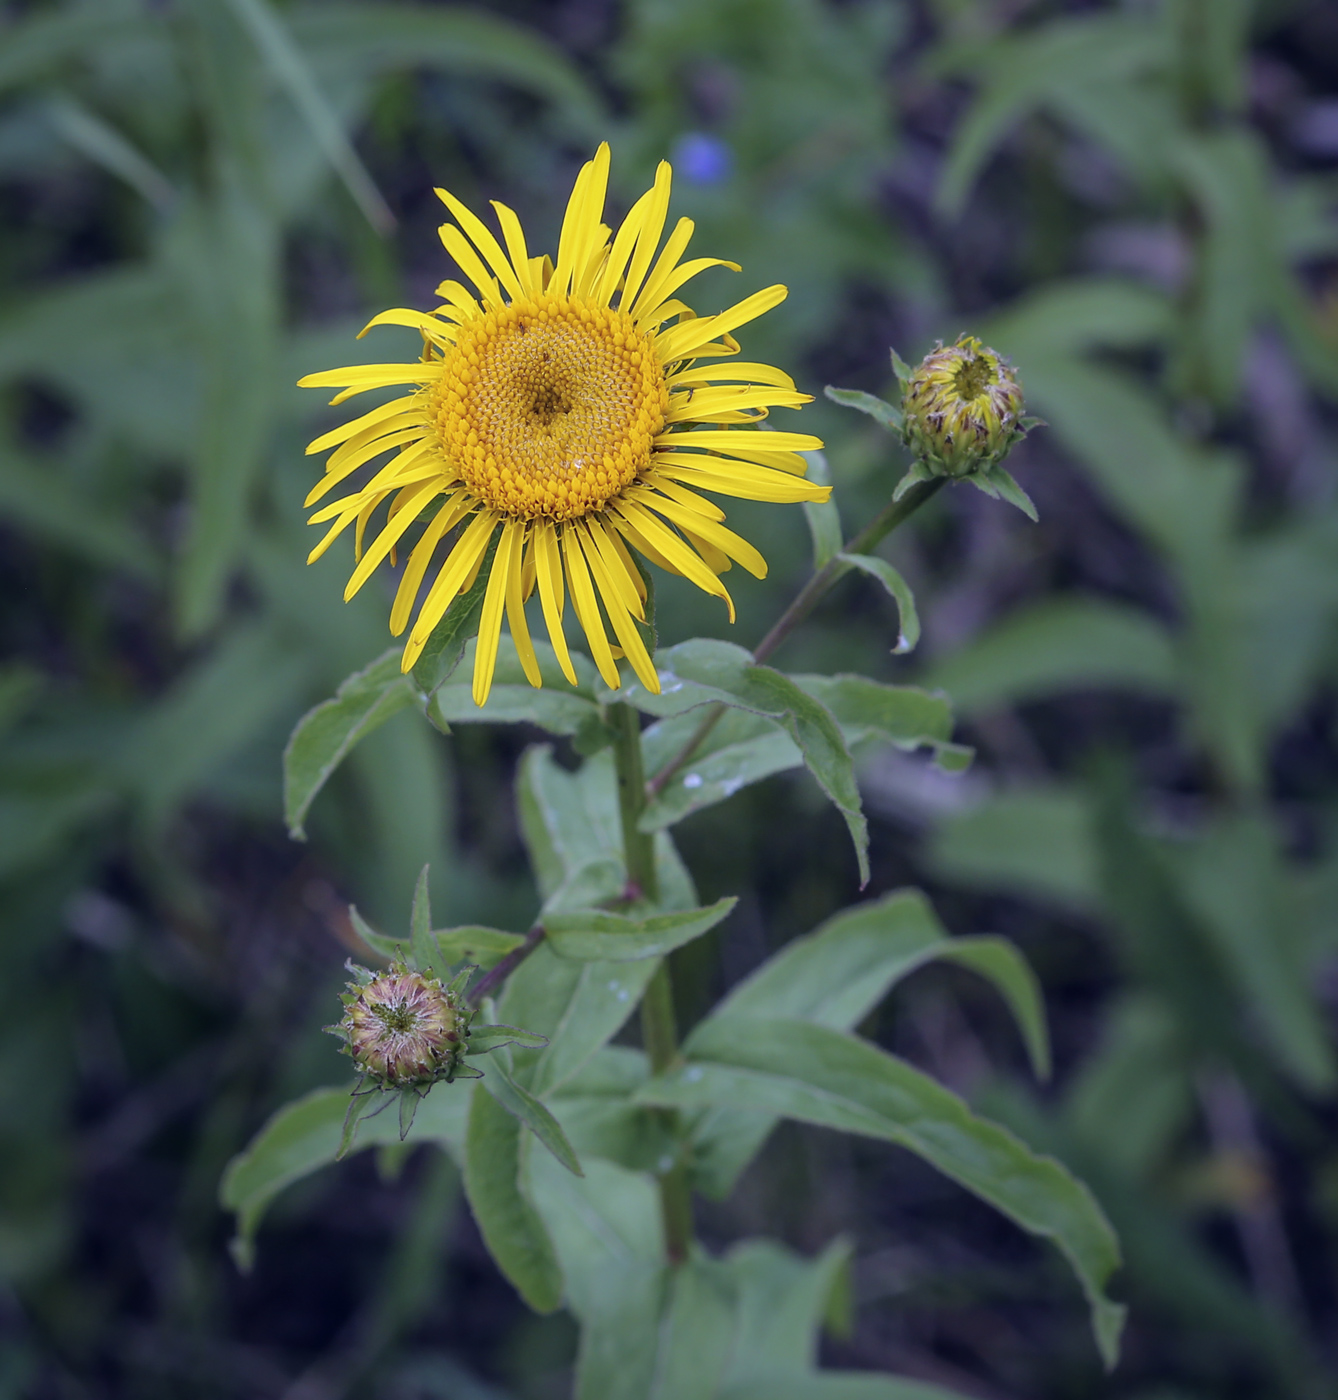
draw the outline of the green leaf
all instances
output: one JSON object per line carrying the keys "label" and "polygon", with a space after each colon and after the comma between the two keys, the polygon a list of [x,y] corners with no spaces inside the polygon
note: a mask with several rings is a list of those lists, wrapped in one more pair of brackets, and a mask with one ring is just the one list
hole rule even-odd
{"label": "green leaf", "polygon": [[490,1062],[481,1086],[505,1109],[530,1128],[538,1139],[567,1170],[578,1176],[583,1175],[580,1164],[558,1122],[544,1105],[511,1077],[500,1058]]}
{"label": "green leaf", "polygon": [[1176,689],[1176,665],[1172,640],[1163,625],[1144,611],[1100,598],[1061,597],[1047,599],[1010,613],[953,654],[931,666],[924,684],[949,692],[959,713],[979,713],[1076,689],[1114,688],[1172,697]]}
{"label": "green leaf", "polygon": [[228,0],[235,15],[250,35],[262,57],[303,118],[315,142],[373,228],[383,236],[394,229],[396,221],[336,115],[322,93],[306,59],[266,0]]}
{"label": "green leaf", "polygon": [[1050,1239],[1069,1259],[1087,1295],[1099,1348],[1108,1366],[1114,1363],[1125,1310],[1105,1296],[1106,1281],[1120,1264],[1117,1239],[1091,1194],[1058,1161],[1036,1155],[1004,1128],[974,1115],[961,1099],[909,1065],[856,1038],[808,1022],[722,1015],[712,1018],[694,1033],[690,1063],[651,1082],[637,1095],[640,1101],[688,1110],[709,1106],[762,1110],[821,1126],[894,1142],[916,1153],[1034,1234]]}
{"label": "green leaf", "polygon": [[417,880],[412,902],[410,923],[411,935],[410,942],[414,961],[419,972],[438,977],[446,984],[451,980],[452,961],[445,956],[439,940],[432,931],[429,885],[429,865],[424,865]]}
{"label": "green leaf", "polygon": [[845,820],[856,851],[862,885],[869,879],[867,827],[848,749],[839,727],[828,710],[781,673],[752,663],[750,653],[728,643],[697,638],[661,652],[657,659],[662,687],[661,695],[651,695],[635,682],[618,693],[619,698],[657,717],[676,715],[695,706],[716,701],[773,718],[784,727],[803,753],[808,768]]}
{"label": "green leaf", "polygon": [[151,31],[152,18],[139,13],[80,6],[28,14],[22,21],[13,18],[6,26],[4,44],[0,48],[0,92],[45,78],[49,70],[67,62],[84,60],[89,54],[114,50],[117,41],[124,38],[141,39]]}
{"label": "green leaf", "polygon": [[55,98],[47,106],[47,115],[53,126],[70,145],[134,189],[161,214],[169,213],[179,197],[170,180],[117,128],[81,104],[67,98]]}
{"label": "green leaf", "polygon": [[487,548],[476,579],[469,589],[455,598],[433,630],[410,673],[414,685],[422,696],[430,700],[438,689],[450,679],[462,659],[467,642],[477,634],[479,621],[499,537],[494,535]]}
{"label": "green leaf", "polygon": [[928,852],[931,867],[941,878],[986,890],[1011,890],[1053,901],[1089,914],[1100,911],[1098,859],[1089,800],[1079,791],[1055,786],[1001,792],[970,810],[945,818],[931,834]]}
{"label": "green leaf", "polygon": [[415,703],[414,691],[407,677],[400,673],[399,648],[394,648],[341,683],[334,697],[309,710],[295,728],[284,751],[284,811],[290,837],[305,840],[304,822],[312,802],[341,762],[358,743],[401,710]]}
{"label": "green leaf", "polygon": [[[243,1151],[231,1160],[220,1182],[220,1204],[237,1214],[237,1233],[232,1248],[240,1267],[247,1270],[254,1258],[254,1238],[267,1206],[285,1187],[336,1161],[350,1096],[348,1087],[318,1089],[278,1110]],[[415,1141],[435,1141],[459,1157],[463,1151],[469,1092],[463,1085],[436,1085],[424,1101],[415,1125]],[[363,1124],[354,1151],[399,1141],[399,1126],[393,1115],[384,1114]]]}
{"label": "green leaf", "polygon": [[989,469],[971,474],[966,479],[987,494],[1011,504],[1035,523],[1040,519],[1033,501],[1007,470],[1000,465],[995,465]]}
{"label": "green leaf", "polygon": [[521,1188],[522,1148],[521,1120],[478,1085],[473,1091],[465,1145],[464,1183],[471,1210],[493,1258],[530,1307],[541,1313],[554,1311],[561,1302],[563,1282],[552,1243],[541,1218]]}
{"label": "green leaf", "polygon": [[953,727],[952,705],[946,696],[915,687],[886,685],[859,675],[842,674],[834,676],[800,675],[792,677],[796,684],[820,701],[853,739],[872,737],[886,741],[908,751],[924,745],[933,749],[938,766],[957,772],[971,761],[972,751],[949,741]]}
{"label": "green leaf", "polygon": [[525,941],[524,936],[481,926],[462,926],[455,928],[435,931],[434,935],[443,961],[448,964],[463,962],[474,964],[486,971]]}
{"label": "green leaf", "polygon": [[719,1393],[718,1400],[965,1400],[962,1394],[920,1381],[878,1373],[833,1371],[797,1375],[792,1373],[769,1374],[765,1371],[732,1384]]}
{"label": "green leaf", "polygon": [[825,398],[840,405],[855,409],[872,417],[882,426],[896,436],[900,437],[903,426],[903,414],[899,408],[875,396],[859,390],[843,389],[828,385],[824,389]]}
{"label": "green leaf", "polygon": [[704,934],[728,916],[738,901],[735,897],[727,897],[706,908],[636,918],[594,909],[577,910],[545,916],[544,925],[548,942],[559,956],[580,961],[606,960],[618,962],[662,956]]}
{"label": "green leaf", "polygon": [[590,961],[578,962],[558,957],[545,939],[509,978],[498,1012],[504,1020],[547,1037],[549,1045],[540,1051],[513,1050],[514,1076],[538,1097],[546,1097],[577,1073],[587,1061],[621,1029],[638,1004],[660,961],[653,957],[631,962]]}
{"label": "green leaf", "polygon": [[[712,1015],[802,1019],[843,1031],[858,1025],[898,982],[939,957],[960,963],[990,980],[1009,1006],[1022,1033],[1035,1072],[1045,1078],[1050,1071],[1050,1051],[1042,997],[1034,975],[1014,946],[999,938],[949,938],[923,893],[907,889],[838,913],[811,934],[790,943],[729,993]],[[775,1125],[774,1116],[714,1109],[693,1125],[694,1173],[702,1190],[715,1197],[727,1195]]]}
{"label": "green leaf", "polygon": [[428,708],[429,717],[443,729],[454,723],[532,723],[558,735],[573,736],[600,722],[600,711],[593,697],[593,668],[583,655],[574,654],[572,658],[581,684],[574,690],[562,674],[551,646],[536,639],[534,645],[544,685],[540,688],[532,687],[524,675],[511,637],[500,638],[492,688],[485,706],[476,706],[472,693],[472,668],[477,639],[471,638],[466,647],[455,678],[436,689]]}
{"label": "green leaf", "polygon": [[870,555],[840,553],[836,557],[844,563],[876,579],[897,604],[901,629],[897,644],[892,650],[898,654],[909,652],[919,643],[920,623],[911,589],[899,572],[883,559]]}
{"label": "green leaf", "polygon": [[475,1024],[470,1026],[470,1045],[466,1053],[470,1054],[498,1048],[502,1045],[518,1045],[525,1048],[540,1049],[548,1043],[547,1038],[537,1033],[521,1028],[504,1024]]}
{"label": "green leaf", "polygon": [[[841,550],[844,537],[838,507],[833,497],[824,502],[805,501],[803,508],[813,544],[814,568],[820,569]],[[807,479],[820,485],[831,485],[831,476],[825,453],[816,450],[802,453],[808,464]]]}

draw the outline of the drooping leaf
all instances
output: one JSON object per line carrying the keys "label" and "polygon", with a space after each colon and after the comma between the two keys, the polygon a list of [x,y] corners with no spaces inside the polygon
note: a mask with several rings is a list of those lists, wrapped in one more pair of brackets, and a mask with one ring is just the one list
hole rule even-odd
{"label": "drooping leaf", "polygon": [[1033,1233],[1052,1240],[1069,1259],[1087,1295],[1099,1348],[1108,1365],[1113,1364],[1125,1310],[1105,1296],[1106,1284],[1120,1262],[1116,1238],[1091,1194],[1059,1162],[1034,1154],[1006,1130],[974,1114],[961,1099],[911,1066],[856,1038],[804,1021],[719,1015],[698,1028],[688,1064],[648,1083],[637,1096],[643,1101],[688,1110],[708,1106],[760,1109],[820,1126],[891,1141],[915,1152]]}
{"label": "drooping leaf", "polygon": [[938,767],[956,772],[969,765],[974,751],[951,741],[953,722],[951,702],[945,696],[914,687],[887,685],[858,675],[840,674],[835,676],[803,675],[792,677],[797,685],[823,703],[849,735],[861,737],[873,736],[908,750],[924,746],[932,747]]}
{"label": "drooping leaf", "polygon": [[527,1303],[538,1312],[552,1312],[562,1300],[563,1282],[548,1231],[522,1188],[523,1140],[520,1120],[478,1084],[473,1090],[465,1142],[464,1183],[471,1210],[494,1260]]}
{"label": "drooping leaf", "polygon": [[[232,1248],[240,1266],[248,1269],[254,1257],[254,1239],[265,1210],[281,1189],[336,1161],[350,1098],[348,1087],[316,1090],[277,1111],[242,1152],[231,1160],[220,1182],[220,1204],[237,1215],[237,1233]],[[415,1122],[414,1141],[435,1141],[459,1157],[463,1152],[469,1093],[467,1086],[440,1084],[429,1093]],[[399,1141],[399,1125],[394,1115],[384,1114],[362,1124],[353,1150]]]}
{"label": "drooping leaf", "polygon": [[491,1060],[481,1086],[505,1109],[530,1128],[539,1140],[567,1170],[578,1176],[583,1175],[580,1163],[558,1122],[543,1104],[513,1079],[501,1058]]}
{"label": "drooping leaf", "polygon": [[284,751],[284,809],[290,837],[305,840],[304,821],[313,801],[331,775],[356,744],[398,712],[416,702],[413,689],[399,667],[399,648],[394,648],[344,681],[333,697],[310,710],[297,724]]}
{"label": "drooping leaf", "polygon": [[899,572],[883,559],[874,555],[840,553],[836,557],[845,564],[876,579],[897,604],[900,621],[900,632],[897,643],[892,649],[897,654],[908,652],[917,645],[920,633],[919,619],[911,589]]}
{"label": "drooping leaf", "polygon": [[772,718],[782,725],[803,753],[806,765],[845,820],[855,848],[862,885],[869,879],[867,827],[849,753],[840,728],[827,709],[777,670],[753,664],[749,653],[728,643],[697,638],[661,652],[657,660],[662,688],[661,695],[652,695],[635,682],[618,693],[620,698],[657,717],[673,716],[705,703],[719,702]]}
{"label": "drooping leaf", "polygon": [[620,962],[662,956],[706,933],[728,916],[738,901],[729,896],[706,908],[637,918],[600,910],[587,909],[547,915],[544,922],[548,942],[559,956],[580,961],[605,961]]}

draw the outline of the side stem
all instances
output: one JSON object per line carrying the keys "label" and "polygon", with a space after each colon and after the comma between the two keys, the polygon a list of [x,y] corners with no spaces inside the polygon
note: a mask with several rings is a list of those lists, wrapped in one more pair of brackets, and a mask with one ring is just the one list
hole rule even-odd
{"label": "side stem", "polygon": [[[754,650],[754,662],[764,663],[812,612],[818,603],[850,567],[839,556],[831,559],[815,573]],[[948,478],[940,477],[913,484],[899,500],[892,501],[843,547],[842,554],[866,554],[944,486]],[[700,745],[724,713],[726,706],[718,704],[706,710],[701,721],[681,750],[645,784],[646,797],[654,798],[689,763]]]}
{"label": "side stem", "polygon": [[[639,715],[633,707],[621,703],[610,706],[608,716],[615,735],[613,746],[617,777],[620,817],[630,896],[654,900],[658,892],[653,837],[637,828],[644,805],[646,788],[642,758]],[[667,963],[662,960],[648,987],[641,1006],[642,1037],[652,1073],[660,1073],[677,1061],[679,1050],[671,981]],[[658,1178],[666,1252],[671,1264],[686,1260],[694,1235],[691,1196],[685,1163],[678,1157]],[[677,1139],[678,1114],[666,1109],[663,1116]]]}

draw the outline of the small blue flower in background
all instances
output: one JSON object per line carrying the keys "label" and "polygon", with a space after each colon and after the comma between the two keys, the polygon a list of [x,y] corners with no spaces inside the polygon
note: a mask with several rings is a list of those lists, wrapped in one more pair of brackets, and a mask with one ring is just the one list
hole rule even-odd
{"label": "small blue flower in background", "polygon": [[711,185],[722,183],[729,177],[732,167],[732,153],[727,143],[717,137],[701,132],[689,132],[681,136],[675,144],[672,156],[672,164],[690,184]]}

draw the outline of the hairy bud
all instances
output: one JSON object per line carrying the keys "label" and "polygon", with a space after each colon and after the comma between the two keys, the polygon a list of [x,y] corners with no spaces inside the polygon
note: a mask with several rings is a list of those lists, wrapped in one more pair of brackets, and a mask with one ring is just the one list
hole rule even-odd
{"label": "hairy bud", "polygon": [[469,1024],[454,995],[438,980],[396,963],[385,973],[373,976],[358,968],[351,968],[356,978],[344,996],[345,1014],[337,1025],[327,1028],[345,1041],[345,1047],[360,1071],[387,1089],[426,1085],[451,1075],[466,1044]]}
{"label": "hairy bud", "polygon": [[973,336],[963,335],[954,346],[944,347],[941,342],[906,379],[903,392],[904,441],[930,475],[960,477],[988,470],[1001,462],[1016,441],[1026,434],[1023,393],[1013,370],[1004,359]]}

